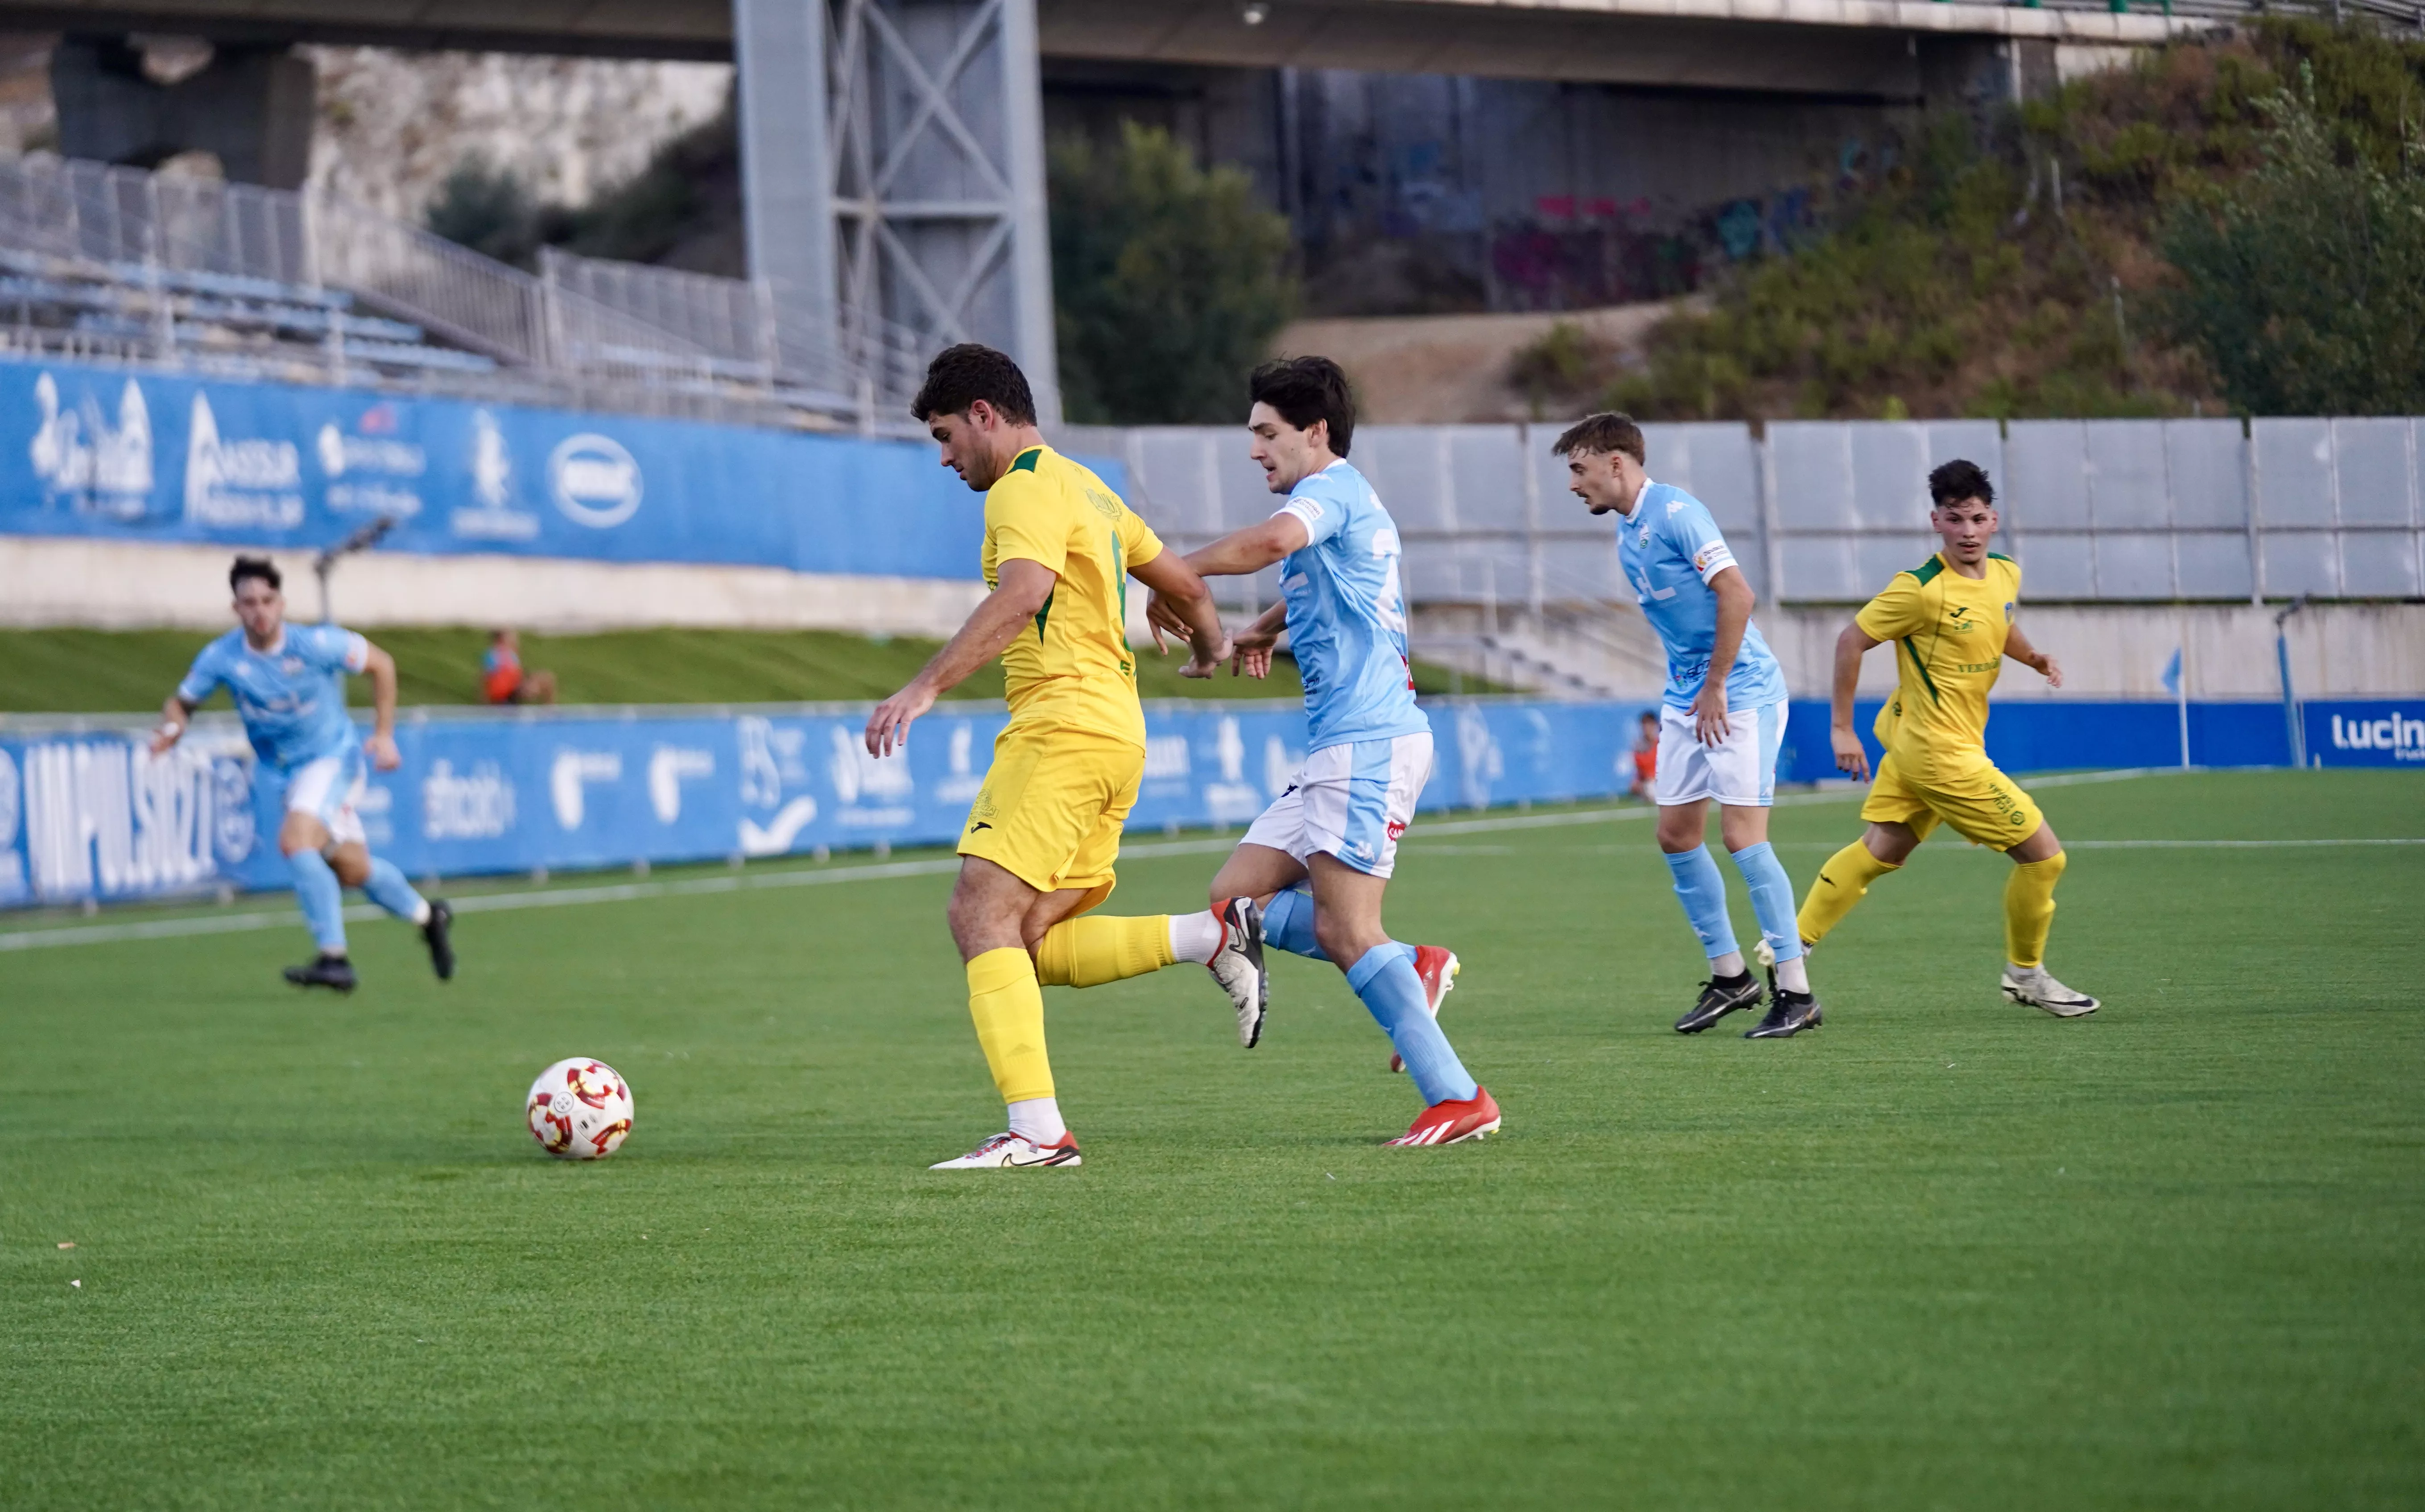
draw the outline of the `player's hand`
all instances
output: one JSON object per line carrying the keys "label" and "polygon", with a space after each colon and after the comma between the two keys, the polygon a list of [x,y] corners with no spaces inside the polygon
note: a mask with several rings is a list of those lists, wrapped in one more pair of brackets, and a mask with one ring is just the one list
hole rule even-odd
{"label": "player's hand", "polygon": [[1696,740],[1707,748],[1722,744],[1731,733],[1726,691],[1722,684],[1706,683],[1693,703]]}
{"label": "player's hand", "polygon": [[1259,680],[1267,678],[1271,669],[1277,635],[1277,632],[1268,634],[1253,633],[1235,636],[1232,641],[1231,671],[1233,677],[1242,674]]}
{"label": "player's hand", "polygon": [[2055,658],[2049,654],[2043,657],[2042,666],[2042,673],[2050,687],[2056,689],[2063,687],[2063,676],[2061,668]]}
{"label": "player's hand", "polygon": [[1148,593],[1146,615],[1159,654],[1166,655],[1169,651],[1164,639],[1165,634],[1185,644],[1192,639],[1193,630],[1159,592]]}
{"label": "player's hand", "polygon": [[375,732],[365,739],[363,748],[375,769],[384,772],[396,770],[401,764],[400,753],[393,734]]}
{"label": "player's hand", "polygon": [[1233,652],[1233,642],[1227,635],[1208,659],[1199,650],[1193,654],[1188,665],[1180,668],[1180,675],[1187,678],[1209,679],[1215,675],[1223,664],[1230,660]]}
{"label": "player's hand", "polygon": [[1831,731],[1831,741],[1838,768],[1859,781],[1867,781],[1871,776],[1866,749],[1856,733],[1839,729]]}
{"label": "player's hand", "polygon": [[906,737],[910,724],[933,706],[935,695],[923,683],[914,682],[879,704],[872,715],[865,731],[865,746],[871,754],[881,759],[906,748]]}
{"label": "player's hand", "polygon": [[185,725],[164,722],[156,728],[149,744],[149,752],[155,757],[165,753],[175,746],[181,738],[185,729]]}

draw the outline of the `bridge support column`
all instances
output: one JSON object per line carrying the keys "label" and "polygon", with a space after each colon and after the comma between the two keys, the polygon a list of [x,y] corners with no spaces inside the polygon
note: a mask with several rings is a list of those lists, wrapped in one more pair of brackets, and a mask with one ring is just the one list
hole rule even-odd
{"label": "bridge support column", "polygon": [[741,127],[752,275],[769,279],[796,319],[843,351],[886,351],[917,363],[949,342],[977,340],[1007,350],[1026,371],[1047,423],[1059,419],[1035,0],[735,0],[736,53],[743,64]]}
{"label": "bridge support column", "polygon": [[203,69],[173,84],[157,84],[144,73],[142,54],[120,39],[70,36],[52,50],[51,75],[62,155],[150,167],[182,152],[207,151],[217,155],[229,180],[287,189],[299,188],[308,172],[313,121],[315,78],[311,61],[278,48],[219,46]]}

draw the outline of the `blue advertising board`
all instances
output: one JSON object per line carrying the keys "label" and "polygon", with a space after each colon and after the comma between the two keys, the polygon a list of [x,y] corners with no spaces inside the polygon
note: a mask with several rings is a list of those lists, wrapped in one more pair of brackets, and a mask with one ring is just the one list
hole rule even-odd
{"label": "blue advertising board", "polygon": [[[976,576],[983,501],[941,467],[928,443],[268,383],[214,381],[142,369],[0,358],[0,533],[296,548],[327,546],[377,517],[395,521],[387,549],[427,554],[483,553],[602,560],[766,565],[801,571],[964,579]],[[1117,491],[1127,480],[1116,461],[1085,458]]]}
{"label": "blue advertising board", "polygon": [[[1006,716],[999,707],[945,702],[918,723],[906,754],[877,762],[861,746],[865,706],[790,706],[711,713],[408,711],[397,731],[401,767],[371,776],[360,809],[372,846],[415,876],[445,876],[779,856],[817,850],[944,844],[956,839]],[[137,898],[225,887],[283,887],[288,872],[274,846],[283,798],[277,774],[259,767],[233,719],[205,715],[172,752],[152,758],[135,716],[121,728],[0,727],[0,907]],[[1613,796],[1628,790],[1636,718],[1649,704],[1429,700],[1437,764],[1419,805],[1423,812]],[[1303,756],[1306,720],[1295,703],[1150,703],[1146,772],[1130,825],[1134,832],[1243,826],[1283,791]],[[2030,701],[1999,707],[1990,724],[1990,754],[2010,771],[2176,765],[2179,711],[2170,703]],[[2425,700],[2307,705],[2308,753],[2321,764],[2425,764]],[[2278,703],[2191,704],[2192,756],[2200,765],[2287,765],[2288,736]],[[1824,703],[1794,704],[1779,770],[1786,782],[1831,779]],[[1857,710],[1865,742],[1874,704]]]}
{"label": "blue advertising board", "polygon": [[[861,745],[865,710],[797,706],[715,716],[498,717],[464,713],[402,720],[398,771],[372,774],[360,809],[372,847],[419,877],[788,855],[817,849],[948,843],[956,837],[1007,715],[995,706],[943,704],[919,723],[906,753],[878,762]],[[277,774],[257,766],[233,722],[205,716],[177,748],[156,760],[142,746],[140,730],[0,734],[0,906],[135,898],[228,885],[248,889],[283,885],[286,870],[273,844],[282,804]],[[1434,708],[1438,764],[1421,802],[1428,809],[1595,796],[1623,790],[1631,719],[1642,705],[1461,702]],[[1150,705],[1146,773],[1131,827],[1141,830],[1244,825],[1283,791],[1303,756],[1306,718],[1296,703]]]}
{"label": "blue advertising board", "polygon": [[2425,770],[2425,698],[2382,700],[2309,701],[2303,705],[2305,750],[2312,765],[2414,766]]}

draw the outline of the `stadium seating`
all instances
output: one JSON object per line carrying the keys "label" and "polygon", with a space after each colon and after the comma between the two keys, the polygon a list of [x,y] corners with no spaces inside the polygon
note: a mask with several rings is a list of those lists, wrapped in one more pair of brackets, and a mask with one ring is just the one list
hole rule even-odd
{"label": "stadium seating", "polygon": [[421,325],[357,311],[355,297],[345,292],[253,277],[0,249],[0,321],[23,340],[66,332],[102,342],[169,346],[184,356],[241,361],[267,372],[283,359],[401,375],[418,373],[489,374],[499,365],[488,355],[436,344]]}

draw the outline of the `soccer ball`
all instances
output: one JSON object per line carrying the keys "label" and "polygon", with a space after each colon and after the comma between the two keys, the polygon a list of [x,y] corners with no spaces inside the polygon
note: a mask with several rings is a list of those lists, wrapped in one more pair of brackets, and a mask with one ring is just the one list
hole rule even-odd
{"label": "soccer ball", "polygon": [[611,1155],[627,1137],[633,1126],[634,1102],[627,1084],[612,1068],[593,1059],[574,1056],[548,1067],[532,1085],[525,1106],[530,1133],[550,1154],[563,1159],[590,1160]]}

